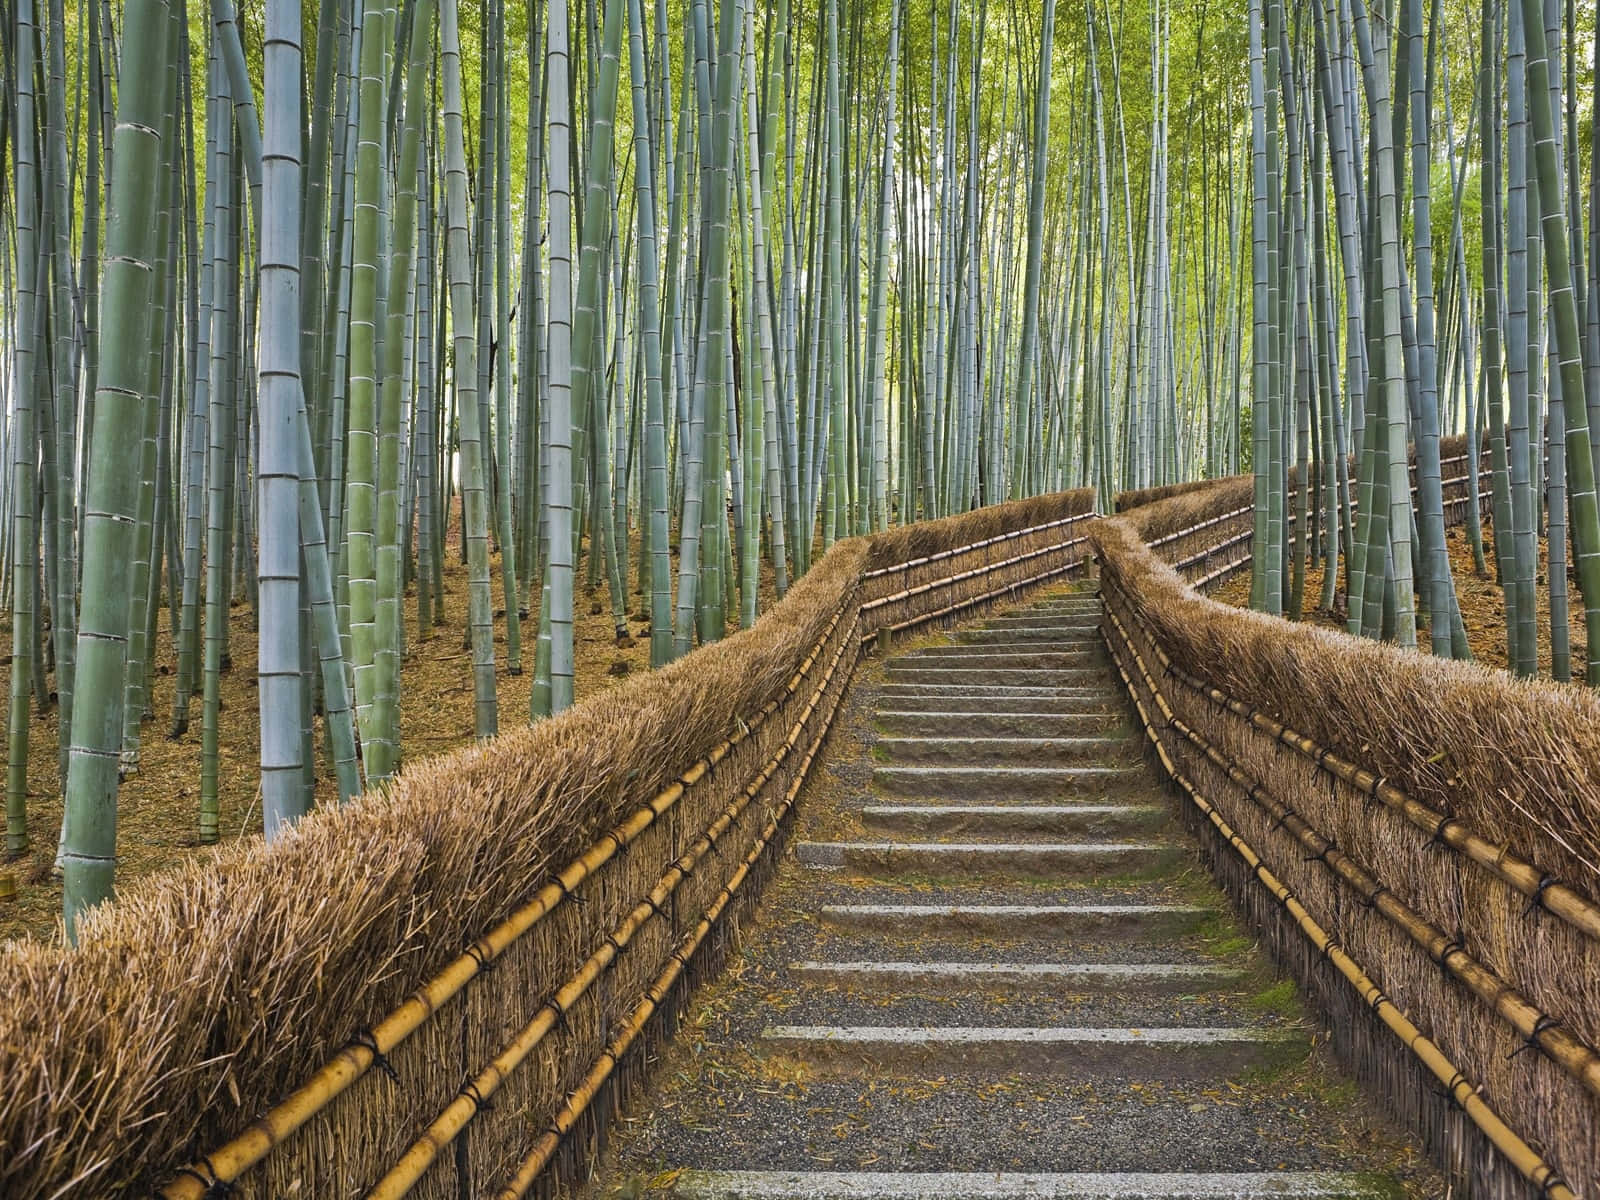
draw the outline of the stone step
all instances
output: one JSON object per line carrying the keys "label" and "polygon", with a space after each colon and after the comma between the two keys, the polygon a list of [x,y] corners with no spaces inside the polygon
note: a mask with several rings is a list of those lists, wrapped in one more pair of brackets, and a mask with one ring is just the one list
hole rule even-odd
{"label": "stone step", "polygon": [[884,833],[995,836],[1022,836],[1033,834],[1068,836],[1100,836],[1155,831],[1167,823],[1171,815],[1166,806],[1157,804],[1111,805],[959,805],[923,804],[889,805],[874,804],[864,806],[860,814],[864,827]]}
{"label": "stone step", "polygon": [[991,618],[978,628],[984,630],[1049,630],[1054,637],[1098,636],[1101,618],[1099,612],[1078,614],[1033,614]]}
{"label": "stone step", "polygon": [[1072,672],[1092,670],[1103,673],[1109,671],[1110,663],[1106,656],[1089,651],[1014,652],[1010,651],[979,654],[951,652],[952,647],[941,647],[934,650],[913,652],[893,660],[895,664],[918,670],[935,669],[955,669],[1068,671]]}
{"label": "stone step", "polygon": [[1061,766],[1037,767],[877,765],[872,772],[874,789],[896,795],[975,802],[983,799],[1010,800],[1022,798],[1057,799],[1088,796],[1099,797],[1125,793],[1134,788],[1150,789],[1147,777],[1139,766]]}
{"label": "stone step", "polygon": [[842,931],[884,933],[915,939],[934,936],[1100,938],[1115,936],[1139,940],[1181,937],[1195,932],[1219,915],[1216,908],[1186,904],[860,904],[823,905],[819,914],[825,925]]}
{"label": "stone step", "polygon": [[978,657],[1001,653],[1051,654],[1056,653],[1091,656],[1100,661],[1109,661],[1104,644],[1099,638],[1069,638],[1027,639],[1012,637],[992,637],[982,640],[959,639],[906,652],[908,657],[931,654],[968,655]]}
{"label": "stone step", "polygon": [[778,1026],[766,1028],[761,1037],[769,1050],[799,1058],[818,1070],[860,1072],[892,1067],[915,1073],[976,1071],[987,1077],[1019,1073],[1065,1077],[1076,1081],[1130,1079],[1188,1082],[1218,1079],[1298,1061],[1310,1050],[1303,1032],[1290,1028],[1240,1027],[1169,1027],[1141,1028],[963,1026]]}
{"label": "stone step", "polygon": [[794,855],[802,865],[819,868],[845,868],[875,874],[919,874],[970,877],[1044,876],[1072,880],[1090,880],[1110,876],[1151,875],[1173,867],[1185,856],[1180,846],[1162,842],[1008,842],[1004,843],[862,842],[797,842]]}
{"label": "stone step", "polygon": [[740,1170],[736,1171],[681,1171],[675,1179],[674,1194],[682,1200],[1393,1200],[1403,1194],[1395,1184],[1369,1175],[1329,1171],[1222,1173],[1156,1172],[1001,1173],[997,1172],[833,1172]]}
{"label": "stone step", "polygon": [[909,988],[944,991],[1000,989],[1038,991],[1053,996],[1088,991],[1133,990],[1141,993],[1190,994],[1235,984],[1247,974],[1241,968],[1209,964],[1147,963],[1053,963],[810,961],[790,964],[790,971],[810,982],[892,993]]}
{"label": "stone step", "polygon": [[971,688],[955,685],[910,684],[890,682],[880,687],[879,700],[883,706],[899,711],[1091,713],[1113,709],[1125,710],[1127,701],[1122,693],[1108,686],[1076,687],[995,687]]}
{"label": "stone step", "polygon": [[984,689],[994,685],[1008,686],[1045,687],[1083,686],[1097,684],[1104,686],[1109,682],[1109,672],[1102,666],[1066,667],[1057,668],[957,666],[928,667],[917,665],[911,660],[902,659],[887,663],[886,678],[892,682],[957,685]]}
{"label": "stone step", "polygon": [[1075,737],[961,736],[929,737],[890,736],[881,738],[875,744],[875,753],[881,759],[897,763],[915,763],[972,766],[990,763],[1014,767],[1094,764],[1109,765],[1113,762],[1126,762],[1139,753],[1139,743],[1128,737],[1085,736]]}
{"label": "stone step", "polygon": [[953,631],[950,636],[955,644],[978,646],[1000,644],[1057,644],[1063,648],[1086,647],[1104,648],[1098,624],[1076,623],[1066,626],[1040,621],[1031,621],[1026,623],[987,626]]}
{"label": "stone step", "polygon": [[1120,728],[1121,719],[1098,713],[1004,712],[983,711],[981,704],[974,704],[971,711],[952,710],[948,711],[879,710],[876,715],[877,727],[886,733],[908,737],[1004,737],[1041,738],[1107,736],[1107,730]]}

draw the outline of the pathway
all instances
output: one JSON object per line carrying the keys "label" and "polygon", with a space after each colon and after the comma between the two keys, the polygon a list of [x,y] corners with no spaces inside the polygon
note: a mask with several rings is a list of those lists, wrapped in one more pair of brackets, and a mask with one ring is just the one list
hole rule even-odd
{"label": "pathway", "polygon": [[1295,995],[1228,920],[1136,739],[1098,631],[1099,601],[1087,593],[1061,593],[981,626],[929,641],[861,671],[829,750],[829,767],[808,790],[795,842],[727,974],[697,1000],[658,1074],[658,1087],[621,1126],[600,1189],[631,1196],[669,1188],[685,1200],[1046,1200],[1394,1196],[1426,1174],[1415,1153],[1338,1079]]}

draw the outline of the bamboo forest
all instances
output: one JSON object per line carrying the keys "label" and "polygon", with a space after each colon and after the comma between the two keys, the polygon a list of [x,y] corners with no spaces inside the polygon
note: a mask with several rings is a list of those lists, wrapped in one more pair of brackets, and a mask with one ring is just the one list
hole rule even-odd
{"label": "bamboo forest", "polygon": [[511,1200],[1596,1200],[1600,1187],[1600,0],[0,0],[0,676],[7,696],[0,892],[0,1198]]}
{"label": "bamboo forest", "polygon": [[[1253,477],[1252,608],[1295,616],[1332,612],[1349,631],[1454,658],[1472,655],[1457,593],[1463,572],[1495,581],[1512,671],[1600,683],[1600,531],[1600,236],[1595,11],[1589,0],[1362,0],[915,4],[907,0],[553,0],[528,6],[435,0],[125,0],[10,0],[3,44],[4,581],[10,639],[5,851],[50,855],[69,921],[113,890],[120,796],[160,738],[186,745],[192,841],[217,841],[224,709],[249,705],[259,726],[251,818],[269,840],[310,810],[386,785],[418,751],[401,734],[418,646],[445,638],[476,738],[563,712],[606,679],[577,668],[574,631],[587,615],[656,668],[755,622],[836,540],[1083,485],[1099,496],[1245,472]],[[1464,561],[1447,549],[1439,446],[1454,436],[1491,465],[1473,485]],[[238,640],[252,642],[256,679],[242,688]]]}

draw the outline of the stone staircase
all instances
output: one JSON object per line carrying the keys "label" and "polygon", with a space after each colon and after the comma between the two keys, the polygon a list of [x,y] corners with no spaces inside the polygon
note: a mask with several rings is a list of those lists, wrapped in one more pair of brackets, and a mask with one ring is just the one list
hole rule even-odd
{"label": "stone staircase", "polygon": [[1287,983],[1276,983],[1248,941],[1229,927],[1149,767],[1098,633],[1098,598],[1066,592],[865,669],[831,748],[835,780],[812,787],[797,840],[727,978],[708,987],[669,1054],[661,1089],[625,1121],[603,1188],[627,1192],[651,1186],[697,1200],[1088,1200],[1402,1196],[1398,1175],[1419,1170],[1411,1151],[1334,1080]]}

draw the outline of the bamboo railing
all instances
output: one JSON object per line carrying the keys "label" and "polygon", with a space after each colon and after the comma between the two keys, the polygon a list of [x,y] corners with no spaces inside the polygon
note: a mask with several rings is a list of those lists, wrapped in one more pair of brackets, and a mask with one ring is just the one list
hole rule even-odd
{"label": "bamboo railing", "polygon": [[[1197,590],[1205,593],[1227,581],[1253,562],[1254,503],[1235,504],[1194,524],[1150,540],[1150,548],[1171,565]],[[1441,459],[1444,522],[1447,529],[1464,523],[1472,497],[1467,454],[1454,454]],[[1487,450],[1480,463],[1478,495],[1481,515],[1489,515],[1493,496],[1487,485]],[[1298,492],[1292,487],[1287,496],[1285,521],[1292,540],[1299,516],[1292,508]],[[1419,492],[1413,467],[1412,496]],[[1189,489],[1179,494],[1193,497],[1199,489]],[[1351,508],[1355,510],[1357,497],[1351,496]]]}

